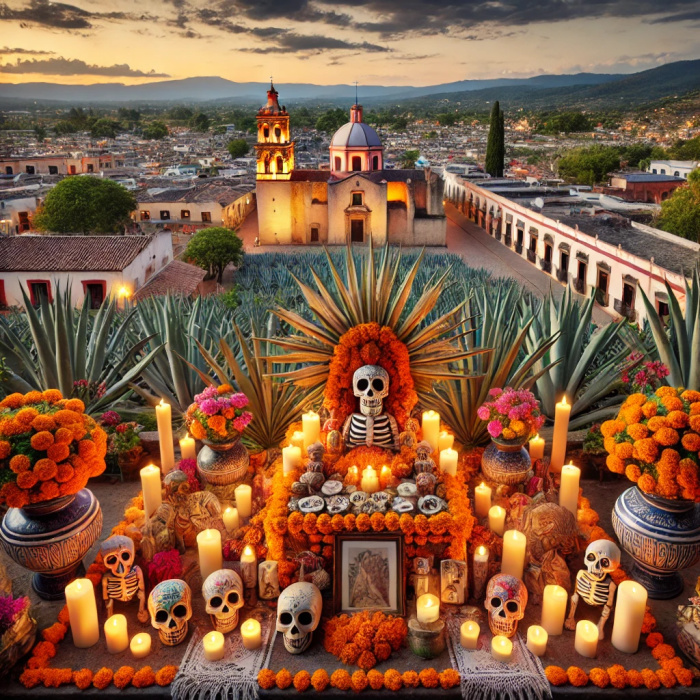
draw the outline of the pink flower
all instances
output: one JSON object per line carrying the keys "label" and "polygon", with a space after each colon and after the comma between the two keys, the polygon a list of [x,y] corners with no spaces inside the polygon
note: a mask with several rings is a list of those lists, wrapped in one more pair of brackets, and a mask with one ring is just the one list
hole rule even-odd
{"label": "pink flower", "polygon": [[253,417],[250,412],[243,412],[240,416],[236,417],[232,422],[234,429],[240,432],[244,430],[251,421]]}
{"label": "pink flower", "polygon": [[498,437],[502,432],[503,428],[502,423],[498,420],[493,420],[488,423],[487,428],[489,434],[493,437]]}
{"label": "pink flower", "polygon": [[477,410],[477,415],[480,419],[485,421],[486,419],[487,421],[490,416],[490,412],[487,406],[483,405]]}
{"label": "pink flower", "polygon": [[247,396],[241,392],[231,395],[230,400],[230,405],[237,409],[243,408],[248,405],[249,401]]}
{"label": "pink flower", "polygon": [[199,408],[201,412],[208,416],[211,416],[217,414],[219,410],[218,402],[214,399],[205,399],[199,404]]}
{"label": "pink flower", "polygon": [[500,388],[492,388],[488,393],[489,396],[495,397],[499,396],[502,392],[503,390]]}

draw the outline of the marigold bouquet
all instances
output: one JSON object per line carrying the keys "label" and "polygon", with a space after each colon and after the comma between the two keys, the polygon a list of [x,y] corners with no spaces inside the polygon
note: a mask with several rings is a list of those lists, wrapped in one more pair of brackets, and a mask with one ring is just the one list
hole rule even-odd
{"label": "marigold bouquet", "polygon": [[230,385],[225,384],[218,386],[209,386],[202,392],[195,396],[195,402],[188,407],[186,414],[186,422],[190,432],[195,439],[208,441],[221,444],[236,440],[246,428],[253,418],[252,414],[245,409],[249,402],[247,396],[241,392],[236,393]]}
{"label": "marigold bouquet", "polygon": [[105,431],[90,417],[84,413],[84,402],[79,399],[64,399],[60,391],[51,389],[44,392],[32,391],[26,394],[13,393],[0,402],[0,503],[19,508],[75,493],[85,487],[90,477],[96,476],[104,472],[107,437]]}
{"label": "marigold bouquet", "polygon": [[635,483],[643,492],[669,499],[684,499],[700,502],[700,482],[698,475],[700,460],[700,392],[663,386],[651,394],[635,393],[630,395],[622,405],[617,418],[604,422],[601,427],[605,448],[608,453],[606,464],[611,471],[622,474]]}
{"label": "marigold bouquet", "polygon": [[527,390],[507,388],[494,388],[489,391],[489,395],[494,400],[486,402],[477,410],[477,414],[480,419],[488,422],[487,429],[492,438],[504,440],[520,440],[525,441],[537,432],[545,422],[545,418],[540,411],[539,404],[532,393]]}

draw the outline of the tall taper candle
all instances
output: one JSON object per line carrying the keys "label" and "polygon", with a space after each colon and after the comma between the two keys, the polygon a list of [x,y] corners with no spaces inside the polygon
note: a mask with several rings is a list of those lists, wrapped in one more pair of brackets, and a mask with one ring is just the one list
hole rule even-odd
{"label": "tall taper candle", "polygon": [[99,639],[99,627],[96,602],[93,584],[89,579],[76,579],[67,585],[65,589],[65,596],[73,642],[77,648],[88,648],[96,644]]}
{"label": "tall taper candle", "polygon": [[561,402],[557,403],[555,409],[555,417],[550,466],[551,473],[559,473],[565,461],[566,455],[568,436],[568,429],[571,407],[564,396]]}
{"label": "tall taper candle", "polygon": [[645,588],[633,580],[628,580],[620,583],[617,592],[613,627],[611,639],[612,645],[617,649],[625,653],[636,653],[638,649],[647,600],[647,592]]}
{"label": "tall taper candle", "polygon": [[151,518],[162,502],[161,470],[157,467],[153,465],[148,465],[140,470],[140,474],[142,487],[142,492],[144,504],[144,512],[147,518]]}
{"label": "tall taper candle", "polygon": [[474,592],[474,598],[479,601],[483,596],[488,576],[489,552],[487,547],[481,545],[474,551],[473,564]]}
{"label": "tall taper candle", "polygon": [[161,466],[163,475],[168,473],[174,468],[174,450],[172,428],[171,406],[161,399],[160,404],[155,407],[159,440]]}

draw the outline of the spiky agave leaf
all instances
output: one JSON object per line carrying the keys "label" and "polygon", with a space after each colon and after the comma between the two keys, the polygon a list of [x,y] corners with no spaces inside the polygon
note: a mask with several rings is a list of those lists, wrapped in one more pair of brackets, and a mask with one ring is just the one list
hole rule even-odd
{"label": "spiky agave leaf", "polygon": [[452,364],[489,351],[483,348],[466,349],[455,344],[450,334],[462,320],[466,300],[460,301],[445,313],[433,315],[438,300],[447,287],[450,269],[429,280],[418,300],[409,308],[408,302],[425,254],[424,249],[401,280],[399,276],[402,260],[401,253],[390,257],[389,246],[385,246],[377,266],[371,236],[368,253],[356,266],[351,246],[346,247],[346,272],[344,280],[327,249],[324,254],[332,283],[323,282],[325,275],[312,268],[312,274],[316,290],[294,277],[316,321],[307,320],[298,313],[278,307],[273,313],[297,332],[286,338],[269,340],[286,352],[275,358],[277,362],[298,364],[303,366],[275,374],[303,387],[312,388],[324,386],[328,379],[329,365],[335,348],[344,334],[358,324],[374,322],[390,328],[407,347],[414,384],[420,397],[430,392],[435,381],[454,376]]}

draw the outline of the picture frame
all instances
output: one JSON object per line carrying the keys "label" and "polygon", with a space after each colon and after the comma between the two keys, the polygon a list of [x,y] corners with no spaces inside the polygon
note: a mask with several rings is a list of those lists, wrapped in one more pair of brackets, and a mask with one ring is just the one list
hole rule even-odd
{"label": "picture frame", "polygon": [[402,534],[393,533],[340,533],[335,536],[334,559],[334,612],[350,614],[366,610],[401,616],[405,614],[404,567],[404,547]]}

